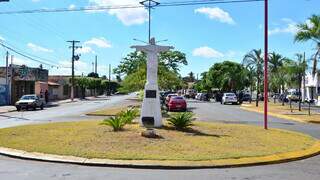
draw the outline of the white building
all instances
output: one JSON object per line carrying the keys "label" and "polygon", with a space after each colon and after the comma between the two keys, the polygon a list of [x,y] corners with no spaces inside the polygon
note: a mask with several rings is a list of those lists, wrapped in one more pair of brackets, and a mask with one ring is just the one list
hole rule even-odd
{"label": "white building", "polygon": [[302,90],[301,88],[302,96],[302,100],[309,100],[313,99],[314,100],[320,105],[320,81],[318,80],[319,78],[317,73],[314,77],[311,73],[306,73],[305,79],[306,80],[302,82]]}

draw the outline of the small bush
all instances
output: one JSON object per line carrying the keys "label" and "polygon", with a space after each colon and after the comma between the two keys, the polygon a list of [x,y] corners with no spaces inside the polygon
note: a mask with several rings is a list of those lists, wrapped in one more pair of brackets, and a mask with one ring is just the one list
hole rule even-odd
{"label": "small bush", "polygon": [[193,113],[187,112],[183,112],[185,113],[178,113],[171,115],[169,119],[168,118],[168,123],[173,126],[178,130],[183,130],[188,128],[194,124],[192,124],[193,118]]}
{"label": "small bush", "polygon": [[113,131],[121,131],[126,124],[126,120],[123,118],[119,116],[114,116],[116,117],[112,117],[108,119],[105,119],[102,123],[103,125],[107,125],[113,128]]}
{"label": "small bush", "polygon": [[123,111],[119,113],[119,117],[120,117],[128,124],[132,124],[133,120],[138,116],[139,112],[137,108],[130,108],[125,111]]}

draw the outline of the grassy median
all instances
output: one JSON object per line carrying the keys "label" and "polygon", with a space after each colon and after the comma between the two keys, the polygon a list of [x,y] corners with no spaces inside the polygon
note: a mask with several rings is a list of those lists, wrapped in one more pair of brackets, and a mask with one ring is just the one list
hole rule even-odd
{"label": "grassy median", "polygon": [[62,155],[69,155],[88,158],[100,158],[128,160],[190,160],[195,161],[237,158],[269,155],[306,149],[314,144],[316,140],[309,136],[298,133],[280,130],[265,130],[259,127],[242,125],[221,124],[211,123],[195,122],[191,131],[183,132],[174,130],[168,126],[161,129],[157,129],[158,134],[163,138],[155,139],[142,138],[141,133],[144,129],[137,124],[129,125],[125,126],[125,131],[113,132],[111,128],[103,125],[100,125],[101,121],[86,121],[81,122],[54,123],[37,125],[30,125],[4,129],[0,129],[0,146],[33,152],[37,152]]}
{"label": "grassy median", "polygon": [[[298,108],[292,105],[292,112],[289,105],[285,104],[283,107],[281,103],[276,103],[270,102],[268,105],[268,109],[269,115],[274,116],[280,118],[297,121],[301,122],[320,123],[320,113],[319,113],[312,111],[310,116],[307,109],[303,109],[299,112]],[[264,106],[263,102],[260,102],[258,107],[255,106],[255,103],[249,104],[244,104],[240,107],[243,109],[260,113],[264,113]]]}

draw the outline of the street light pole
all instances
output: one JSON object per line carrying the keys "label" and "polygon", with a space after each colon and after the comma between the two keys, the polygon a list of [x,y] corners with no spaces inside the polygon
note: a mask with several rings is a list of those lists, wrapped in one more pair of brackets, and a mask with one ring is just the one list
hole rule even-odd
{"label": "street light pole", "polygon": [[268,127],[268,0],[265,0],[265,6],[264,4],[265,10],[264,20],[265,25],[264,40],[264,50],[265,48],[264,57],[264,127],[267,131]]}
{"label": "street light pole", "polygon": [[148,42],[150,45],[151,35],[151,9],[159,5],[160,3],[156,1],[152,0],[143,0],[145,1],[141,1],[140,4],[144,6],[147,10],[148,9],[149,20],[148,25]]}

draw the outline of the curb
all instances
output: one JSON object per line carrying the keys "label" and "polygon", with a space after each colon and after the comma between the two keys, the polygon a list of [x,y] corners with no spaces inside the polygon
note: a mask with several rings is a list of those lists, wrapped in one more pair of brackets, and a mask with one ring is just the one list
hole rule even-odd
{"label": "curb", "polygon": [[[287,115],[282,115],[270,112],[268,112],[268,115],[279,118],[283,119],[290,120],[303,123],[307,123],[320,124],[320,122],[312,121],[304,121],[298,118],[291,117],[285,116]],[[263,112],[259,110],[252,109],[245,107],[240,107],[240,109],[247,111],[254,112],[258,113],[263,114]]]}
{"label": "curb", "polygon": [[122,160],[100,159],[90,159],[72,156],[66,156],[29,152],[8,148],[0,147],[0,154],[10,157],[21,159],[48,162],[83,165],[86,166],[97,166],[112,167],[135,168],[165,169],[193,169],[216,168],[227,168],[244,167],[251,166],[266,165],[289,162],[304,159],[315,156],[320,154],[320,141],[317,141],[314,145],[306,149],[292,152],[282,153],[271,155],[259,157],[250,157],[234,159],[226,159],[206,161],[167,161],[139,160]]}

